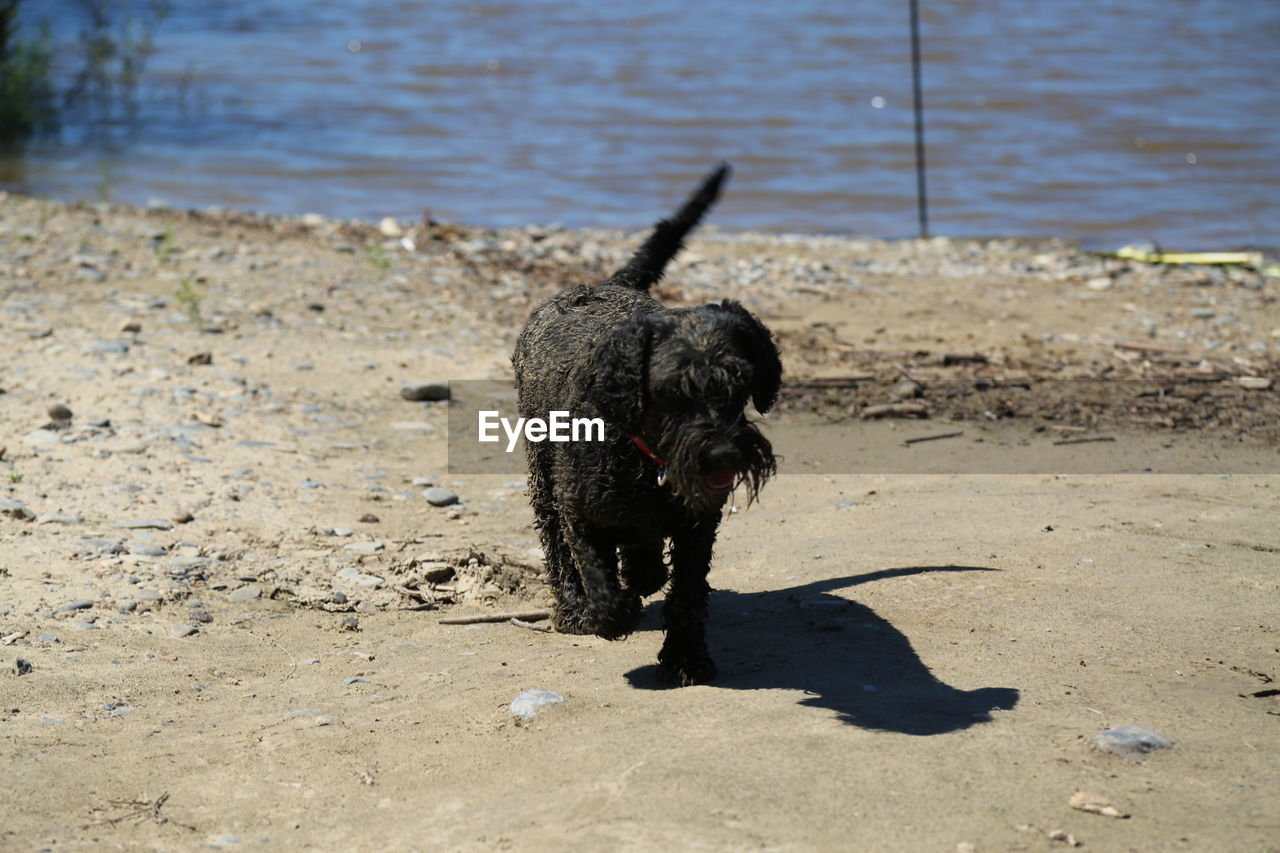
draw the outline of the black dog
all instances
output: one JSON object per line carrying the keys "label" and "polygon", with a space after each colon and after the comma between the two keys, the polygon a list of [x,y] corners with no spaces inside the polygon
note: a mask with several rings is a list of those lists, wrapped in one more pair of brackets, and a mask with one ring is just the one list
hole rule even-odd
{"label": "black dog", "polygon": [[673,218],[662,221],[626,266],[601,285],[569,287],[535,310],[517,342],[513,359],[521,417],[546,419],[551,411],[568,411],[575,417],[602,418],[606,425],[605,441],[527,442],[531,499],[555,596],[554,623],[559,631],[617,639],[635,629],[643,597],[659,590],[669,578],[663,543],[670,538],[670,586],[664,610],[665,640],[659,656],[659,678],[679,686],[705,682],[716,675],[705,641],[708,571],[722,507],[736,484],[744,485],[750,503],[776,467],[770,444],[744,415],[748,397],[760,414],[770,409],[779,389],[782,365],[768,329],[732,299],[695,308],[665,309],[647,293],[715,198],[728,172],[727,163],[714,172]]}

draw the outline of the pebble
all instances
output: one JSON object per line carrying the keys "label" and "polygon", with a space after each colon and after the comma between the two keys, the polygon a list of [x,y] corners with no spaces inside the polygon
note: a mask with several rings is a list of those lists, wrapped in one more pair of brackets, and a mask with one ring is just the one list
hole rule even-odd
{"label": "pebble", "polygon": [[235,590],[230,593],[229,598],[231,601],[240,602],[255,600],[261,597],[262,591],[260,587],[256,585],[246,585]]}
{"label": "pebble", "polygon": [[174,638],[183,638],[188,637],[197,633],[199,629],[196,625],[188,623],[182,624],[175,624],[171,626],[171,633]]}
{"label": "pebble", "polygon": [[83,522],[83,517],[79,515],[70,513],[43,513],[38,516],[36,520],[37,524],[50,524],[73,525]]}
{"label": "pebble", "polygon": [[1213,319],[1216,315],[1216,311],[1211,308],[1198,308],[1191,311],[1191,317],[1199,319]]}
{"label": "pebble", "polygon": [[384,548],[384,543],[374,540],[372,541],[360,541],[348,543],[343,546],[344,550],[360,553],[373,553],[380,551]]}
{"label": "pebble", "polygon": [[30,662],[22,658],[16,658],[13,671],[16,676],[22,676],[31,673],[34,668]]}
{"label": "pebble", "polygon": [[15,499],[0,497],[0,515],[8,515],[19,520],[29,520],[35,517],[35,514],[31,512],[23,501]]}
{"label": "pebble", "polygon": [[114,341],[102,341],[86,345],[82,350],[87,354],[125,354],[129,352],[129,346],[126,342],[116,340]]}
{"label": "pebble", "polygon": [[90,600],[78,600],[66,604],[58,608],[58,612],[71,612],[93,608],[94,601]]}
{"label": "pebble", "polygon": [[301,481],[300,487],[306,489],[317,489],[325,487],[323,483],[309,479]]}
{"label": "pebble", "polygon": [[180,524],[184,524],[189,523],[194,520],[194,515],[187,511],[178,511],[173,515],[171,520],[175,523]]}
{"label": "pebble", "polygon": [[1237,385],[1243,388],[1251,390],[1265,390],[1270,389],[1273,383],[1272,379],[1265,377],[1257,377],[1250,376],[1246,377],[1239,377],[1235,380]]}
{"label": "pebble", "polygon": [[333,724],[335,721],[334,717],[322,714],[315,717],[315,724],[318,726],[325,726]]}
{"label": "pebble", "polygon": [[156,557],[162,556],[166,553],[166,549],[162,546],[146,543],[131,543],[129,547],[129,553],[137,555]]}
{"label": "pebble", "polygon": [[358,683],[371,683],[369,680],[355,676],[344,679],[344,685],[347,686]]}
{"label": "pebble", "polygon": [[894,398],[902,400],[914,399],[922,396],[924,389],[921,384],[912,380],[902,380],[894,385],[890,393]]}
{"label": "pebble", "polygon": [[1086,741],[1101,751],[1119,755],[1135,762],[1144,761],[1149,753],[1155,750],[1173,747],[1172,741],[1149,729],[1135,724],[1129,724],[1110,729],[1092,737]]}
{"label": "pebble", "polygon": [[37,429],[23,436],[22,441],[26,444],[33,446],[47,446],[60,443],[62,439],[61,433],[47,429]]}
{"label": "pebble", "polygon": [[110,453],[129,454],[140,454],[147,450],[149,445],[147,441],[137,440],[130,440],[128,441],[114,442],[105,446],[103,449]]}
{"label": "pebble", "polygon": [[346,567],[336,572],[336,578],[341,581],[365,587],[379,587],[384,583],[384,579],[380,577],[364,573],[353,567]]}
{"label": "pebble", "polygon": [[434,486],[434,478],[428,477],[414,477],[411,482],[412,485],[419,487],[429,487]]}
{"label": "pebble", "polygon": [[403,399],[414,402],[429,401],[441,401],[450,399],[450,388],[448,383],[433,382],[421,384],[401,386],[400,394]]}
{"label": "pebble", "polygon": [[120,529],[145,529],[168,530],[173,529],[173,522],[162,519],[144,519],[118,523],[113,526]]}
{"label": "pebble", "polygon": [[457,494],[450,490],[438,487],[430,487],[423,491],[422,495],[432,506],[443,507],[452,505],[459,502],[459,498]]}
{"label": "pebble", "polygon": [[105,554],[113,554],[128,553],[123,540],[103,537],[83,537],[81,541],[87,546]]}
{"label": "pebble", "polygon": [[512,715],[528,720],[533,719],[539,709],[548,705],[563,703],[565,699],[558,694],[544,689],[530,689],[521,693],[511,702],[510,711]]}
{"label": "pebble", "polygon": [[380,523],[379,517],[371,513],[365,513],[358,519],[362,523]]}
{"label": "pebble", "polygon": [[420,431],[430,433],[434,433],[438,430],[434,425],[426,422],[418,421],[413,421],[409,422],[391,422],[392,429],[399,431]]}
{"label": "pebble", "polygon": [[284,712],[281,719],[288,720],[303,716],[320,713],[322,709],[318,708],[301,708]]}
{"label": "pebble", "polygon": [[51,405],[47,408],[47,414],[55,421],[70,421],[73,417],[72,411],[66,406],[60,403]]}
{"label": "pebble", "polygon": [[387,216],[380,220],[378,227],[380,233],[384,236],[392,238],[403,236],[403,230],[395,218]]}

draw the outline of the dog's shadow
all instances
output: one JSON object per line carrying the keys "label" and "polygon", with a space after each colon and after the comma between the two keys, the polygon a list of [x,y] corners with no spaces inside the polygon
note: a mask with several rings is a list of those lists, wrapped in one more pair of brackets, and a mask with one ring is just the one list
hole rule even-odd
{"label": "dog's shadow", "polygon": [[[929,736],[959,730],[990,719],[988,711],[1013,708],[1019,698],[1018,689],[993,687],[961,690],[939,681],[917,655],[906,637],[867,606],[827,593],[865,583],[928,572],[998,571],[988,568],[961,566],[931,566],[888,569],[851,577],[826,580],[791,588],[754,593],[714,592],[710,605],[709,642],[720,672],[711,686],[736,690],[785,689],[805,692],[801,704],[834,710],[843,721],[860,727]],[[626,674],[632,686],[642,689],[659,689],[654,666],[644,666]],[[648,608],[642,627],[657,629],[660,625],[661,600]],[[957,638],[960,643],[975,642],[968,632]]]}

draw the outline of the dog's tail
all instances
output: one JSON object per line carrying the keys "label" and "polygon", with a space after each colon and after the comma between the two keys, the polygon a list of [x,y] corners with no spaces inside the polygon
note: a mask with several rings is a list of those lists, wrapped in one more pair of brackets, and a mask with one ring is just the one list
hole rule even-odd
{"label": "dog's tail", "polygon": [[650,236],[625,266],[613,275],[606,283],[646,291],[660,280],[666,266],[683,247],[683,238],[691,232],[718,197],[720,189],[732,169],[726,161],[716,169],[673,217],[659,221]]}

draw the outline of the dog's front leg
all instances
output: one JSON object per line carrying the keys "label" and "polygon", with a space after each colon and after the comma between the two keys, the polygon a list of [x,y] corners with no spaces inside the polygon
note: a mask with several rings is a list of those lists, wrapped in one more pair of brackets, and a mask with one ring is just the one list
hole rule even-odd
{"label": "dog's front leg", "polygon": [[566,541],[579,577],[583,594],[580,625],[584,633],[592,633],[607,639],[618,639],[632,632],[639,619],[641,608],[640,596],[621,587],[618,574],[617,545],[606,536],[601,535],[580,524],[565,521]]}
{"label": "dog's front leg", "polygon": [[671,585],[664,608],[665,639],[659,655],[658,677],[662,681],[679,686],[704,683],[716,677],[716,669],[706,647],[705,632],[707,605],[710,589],[707,580],[719,516],[703,519],[673,536]]}

